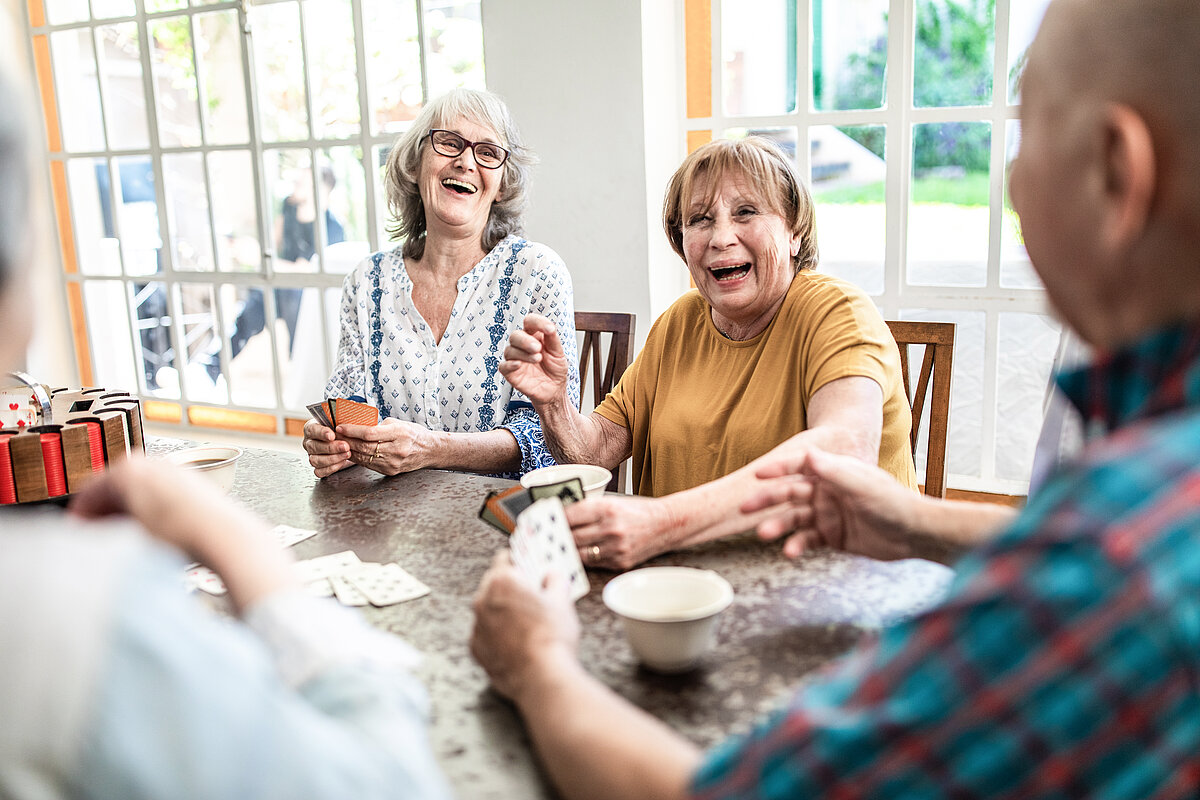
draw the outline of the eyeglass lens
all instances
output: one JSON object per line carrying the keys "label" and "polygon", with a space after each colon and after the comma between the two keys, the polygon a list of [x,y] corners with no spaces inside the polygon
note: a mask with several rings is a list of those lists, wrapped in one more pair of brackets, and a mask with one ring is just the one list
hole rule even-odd
{"label": "eyeglass lens", "polygon": [[495,144],[484,142],[470,143],[459,135],[449,131],[436,130],[431,132],[431,140],[435,150],[442,155],[453,157],[460,155],[469,144],[472,148],[475,158],[481,166],[492,168],[500,166],[505,160],[508,154],[506,150]]}

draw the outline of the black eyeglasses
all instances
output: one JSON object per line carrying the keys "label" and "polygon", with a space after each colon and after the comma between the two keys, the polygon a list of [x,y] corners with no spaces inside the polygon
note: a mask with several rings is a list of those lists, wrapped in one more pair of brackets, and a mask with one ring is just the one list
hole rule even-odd
{"label": "black eyeglasses", "polygon": [[456,157],[463,153],[467,147],[471,148],[475,159],[479,166],[489,169],[496,169],[503,165],[511,153],[508,150],[496,144],[488,142],[471,142],[458,134],[451,131],[439,129],[432,129],[428,135],[435,152],[448,157]]}

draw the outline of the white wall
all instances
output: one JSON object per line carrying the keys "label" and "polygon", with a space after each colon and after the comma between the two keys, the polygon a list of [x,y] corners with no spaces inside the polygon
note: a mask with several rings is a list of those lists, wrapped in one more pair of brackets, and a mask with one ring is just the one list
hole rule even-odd
{"label": "white wall", "polygon": [[680,89],[676,77],[679,31],[677,2],[647,0],[644,20],[642,0],[486,0],[482,6],[487,85],[506,100],[526,142],[542,159],[534,174],[527,235],[556,249],[572,272],[577,310],[635,312],[639,347],[655,316],[687,286],[686,270],[667,245],[658,222],[665,180],[683,157],[683,134],[679,124]]}

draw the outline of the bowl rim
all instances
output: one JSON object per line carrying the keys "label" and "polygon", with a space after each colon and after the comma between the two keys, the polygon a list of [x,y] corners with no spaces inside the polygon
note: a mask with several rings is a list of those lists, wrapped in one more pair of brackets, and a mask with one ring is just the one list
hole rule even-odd
{"label": "bowl rim", "polygon": [[[683,622],[696,621],[718,614],[730,605],[734,597],[734,591],[730,582],[714,570],[702,568],[679,566],[656,566],[637,569],[620,574],[610,580],[605,586],[602,593],[602,600],[608,609],[619,616],[641,622]],[[665,616],[648,616],[629,609],[627,605],[614,598],[623,583],[643,577],[649,572],[682,574],[706,580],[718,588],[719,596],[711,602],[686,612]]]}
{"label": "bowl rim", "polygon": [[[590,488],[594,489],[607,484],[611,480],[612,472],[606,468],[598,465],[588,464],[555,464],[531,470],[520,477],[520,484],[526,488],[558,482],[559,478],[538,482],[527,482],[528,477],[535,476],[553,474],[554,471],[569,471],[572,467],[577,471],[594,471],[595,479],[588,482],[583,482],[583,487],[585,491]],[[603,481],[600,480],[603,473]]]}
{"label": "bowl rim", "polygon": [[[244,452],[242,448],[234,445],[200,445],[198,446],[185,448],[169,452],[165,456],[176,466],[202,471],[216,470],[235,462]],[[190,460],[189,456],[194,456],[206,451],[233,451],[216,463],[200,466],[188,466]]]}

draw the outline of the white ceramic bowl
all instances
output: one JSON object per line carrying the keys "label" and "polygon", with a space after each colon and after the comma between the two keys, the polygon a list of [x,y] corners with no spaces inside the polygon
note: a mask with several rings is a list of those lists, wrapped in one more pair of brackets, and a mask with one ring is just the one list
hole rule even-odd
{"label": "white ceramic bowl", "polygon": [[628,639],[635,654],[645,666],[660,672],[681,672],[693,668],[711,647],[719,614],[732,603],[734,591],[728,581],[714,571],[682,567],[649,567],[625,573],[610,580],[603,592],[604,604],[623,620]]}
{"label": "white ceramic bowl", "polygon": [[526,488],[556,483],[575,477],[579,477],[586,497],[590,498],[603,494],[612,476],[610,470],[599,466],[583,464],[560,464],[532,470],[521,477],[520,484]]}
{"label": "white ceramic bowl", "polygon": [[172,452],[166,455],[167,460],[186,469],[198,471],[212,480],[224,491],[228,492],[233,484],[237,460],[242,454],[242,449],[234,446],[225,446],[205,445]]}

